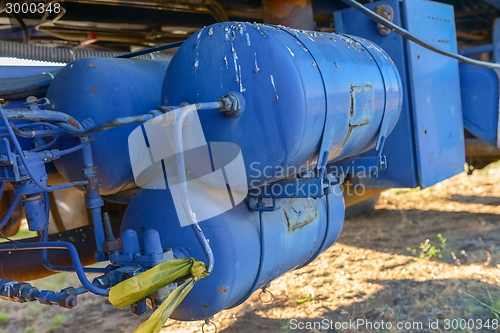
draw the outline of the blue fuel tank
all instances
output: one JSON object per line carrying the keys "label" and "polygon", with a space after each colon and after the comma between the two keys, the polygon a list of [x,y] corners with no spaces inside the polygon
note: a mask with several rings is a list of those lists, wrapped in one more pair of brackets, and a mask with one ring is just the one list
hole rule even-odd
{"label": "blue fuel tank", "polygon": [[323,131],[331,149],[327,160],[336,161],[359,154],[374,147],[381,129],[388,135],[399,119],[402,102],[402,92],[401,81],[395,65],[388,55],[376,45],[361,38],[331,33],[321,33],[295,30],[279,26],[227,22],[206,27],[189,38],[176,52],[166,73],[162,91],[162,105],[213,101],[232,91],[241,92],[246,102],[245,112],[238,118],[231,118],[215,111],[200,111],[199,115],[207,142],[232,142],[240,146],[247,170],[247,177],[250,187],[255,187],[304,170],[316,163]]}
{"label": "blue fuel tank", "polygon": [[[252,292],[264,286],[277,277],[290,270],[301,267],[313,259],[318,254],[333,244],[340,233],[344,217],[344,202],[340,186],[334,186],[330,195],[321,199],[290,199],[282,200],[280,209],[273,212],[258,213],[249,210],[245,202],[222,214],[199,223],[209,241],[215,257],[214,269],[211,275],[199,281],[173,314],[172,318],[179,320],[200,320],[208,318],[221,311],[239,304],[248,298]],[[191,227],[181,227],[176,213],[170,190],[145,190],[135,196],[127,208],[121,225],[122,231],[133,228],[140,236],[148,229],[159,230],[163,249],[172,248],[176,257],[192,257],[203,260],[205,256]]]}
{"label": "blue fuel tank", "polygon": [[[72,62],[60,70],[48,89],[47,96],[51,102],[50,109],[67,113],[79,121],[89,117],[97,124],[118,117],[143,114],[155,109],[160,105],[161,86],[169,61],[95,58],[84,58]],[[125,189],[136,187],[130,163],[128,148],[128,135],[137,125],[132,124],[115,129],[91,145],[95,164],[98,168],[98,175],[102,182],[101,194],[106,195],[115,193]],[[81,180],[83,176],[81,172],[83,161],[82,153],[79,151],[62,157],[54,163],[60,174],[68,181],[74,181]],[[78,138],[67,136],[60,140],[60,148],[69,148],[79,143]]]}

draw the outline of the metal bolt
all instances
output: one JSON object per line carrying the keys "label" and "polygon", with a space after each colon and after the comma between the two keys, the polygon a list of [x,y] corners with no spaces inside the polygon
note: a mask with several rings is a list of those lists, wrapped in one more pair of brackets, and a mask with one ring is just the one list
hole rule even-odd
{"label": "metal bolt", "polygon": [[[379,15],[392,22],[394,17],[394,12],[393,8],[389,5],[380,5],[375,7],[374,11]],[[390,29],[379,23],[377,23],[377,29],[380,34],[384,36],[385,36],[391,33],[391,29]]]}
{"label": "metal bolt", "polygon": [[130,305],[131,311],[131,313],[137,316],[143,315],[146,312],[147,308],[147,304],[145,299],[143,299],[139,301]]}
{"label": "metal bolt", "polygon": [[1,155],[0,158],[0,164],[5,165],[9,165],[11,164],[9,159],[8,156],[4,155]]}

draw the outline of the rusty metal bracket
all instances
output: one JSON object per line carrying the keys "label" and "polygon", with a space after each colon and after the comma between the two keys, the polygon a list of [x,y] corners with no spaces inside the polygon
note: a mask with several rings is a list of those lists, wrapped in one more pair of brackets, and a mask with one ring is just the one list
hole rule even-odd
{"label": "rusty metal bracket", "polygon": [[[393,21],[394,15],[394,10],[390,5],[384,4],[383,5],[379,5],[375,7],[374,12],[391,22]],[[378,32],[382,35],[386,36],[390,34],[392,30],[383,25],[379,23],[376,24]]]}

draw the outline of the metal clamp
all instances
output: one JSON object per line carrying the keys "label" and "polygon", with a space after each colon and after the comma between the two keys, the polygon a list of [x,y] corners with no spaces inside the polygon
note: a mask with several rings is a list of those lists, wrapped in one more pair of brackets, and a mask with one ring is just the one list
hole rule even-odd
{"label": "metal clamp", "polygon": [[387,163],[386,156],[374,156],[372,157],[358,157],[346,159],[341,161],[330,164],[327,167],[327,173],[335,175],[333,176],[339,177],[350,174],[369,173],[373,173],[387,169]]}
{"label": "metal clamp", "polygon": [[273,198],[269,198],[271,201],[271,205],[266,205],[266,202],[264,202],[263,198],[254,197],[249,195],[247,198],[247,204],[248,208],[252,211],[259,212],[270,212],[275,211],[281,208],[281,201],[277,199]]}
{"label": "metal clamp", "polygon": [[309,178],[305,179],[298,178],[291,180],[286,180],[278,181],[256,188],[250,189],[248,193],[250,197],[261,198],[319,198],[330,193],[330,185],[338,184],[337,179],[329,178]]}

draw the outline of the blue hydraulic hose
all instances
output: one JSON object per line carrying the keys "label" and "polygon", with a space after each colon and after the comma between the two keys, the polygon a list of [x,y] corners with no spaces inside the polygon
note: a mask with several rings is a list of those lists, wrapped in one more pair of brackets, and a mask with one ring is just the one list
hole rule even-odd
{"label": "blue hydraulic hose", "polygon": [[[103,130],[109,129],[131,124],[138,123],[143,123],[163,114],[158,111],[152,111],[145,114],[133,116],[115,118],[98,124],[94,126],[84,129],[78,129],[67,124],[63,122],[56,123],[58,127],[59,127],[73,134],[81,136],[89,136]],[[206,102],[194,104],[192,105],[198,110],[217,110],[223,107],[223,103],[217,101],[215,102]],[[172,107],[172,109],[179,109],[179,107]]]}
{"label": "blue hydraulic hose", "polygon": [[7,181],[2,181],[0,187],[0,200],[2,197],[7,184]]}
{"label": "blue hydraulic hose", "polygon": [[[44,191],[50,192],[56,190],[72,187],[79,185],[83,185],[88,184],[88,181],[82,181],[59,185],[53,186],[47,186],[43,184],[38,180],[30,166],[25,156],[18,140],[13,130],[10,126],[7,126],[7,130],[11,139],[13,144],[21,158],[20,158],[25,168],[31,179],[38,187]],[[4,110],[0,104],[0,115],[5,124],[9,124],[9,119],[8,119]]]}
{"label": "blue hydraulic hose", "polygon": [[0,251],[31,250],[54,249],[65,249],[69,251],[72,260],[75,268],[76,273],[80,281],[85,288],[91,292],[98,295],[105,296],[109,296],[109,290],[97,286],[92,284],[87,278],[79,257],[78,253],[74,245],[68,242],[57,242],[45,241],[47,242],[31,243],[10,243],[0,244]]}
{"label": "blue hydraulic hose", "polygon": [[[75,272],[76,268],[72,266],[61,266],[53,265],[49,262],[48,257],[48,252],[46,248],[42,250],[42,262],[45,267],[49,270],[57,272]],[[104,268],[96,268],[82,267],[83,271],[87,273],[106,273],[108,269]],[[42,232],[42,242],[48,241],[48,228],[45,228]],[[45,194],[48,192],[44,192],[44,196],[44,200],[50,200]],[[48,201],[47,202],[47,206],[50,207]],[[47,215],[48,217],[48,212]]]}
{"label": "blue hydraulic hose", "polygon": [[5,225],[9,220],[20,201],[21,197],[21,195],[16,195],[13,201],[5,214],[0,222],[0,229],[5,226]]}
{"label": "blue hydraulic hose", "polygon": [[32,149],[28,152],[37,152],[48,149],[49,148],[52,146],[57,142],[59,137],[57,136],[56,136],[49,142],[44,144],[34,148],[35,149]]}

